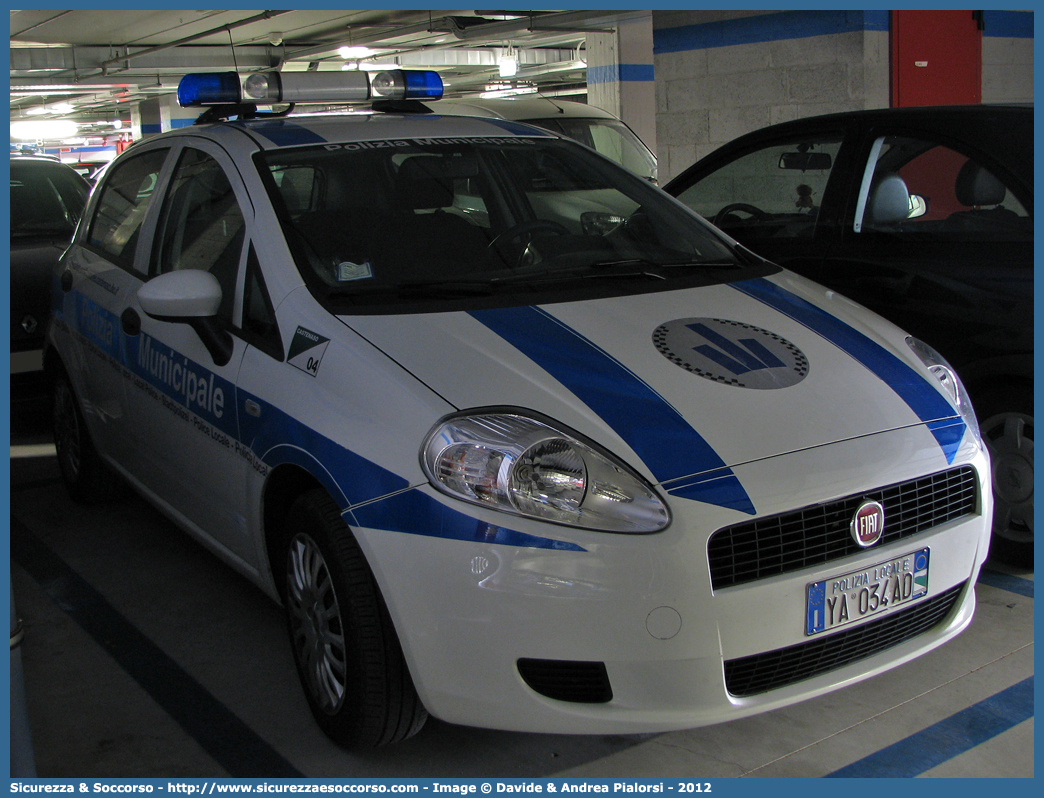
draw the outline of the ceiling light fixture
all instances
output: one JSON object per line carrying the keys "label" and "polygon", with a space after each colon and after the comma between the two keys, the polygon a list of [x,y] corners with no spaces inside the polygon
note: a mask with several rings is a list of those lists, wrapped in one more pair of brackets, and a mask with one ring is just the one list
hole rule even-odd
{"label": "ceiling light fixture", "polygon": [[62,140],[74,137],[78,134],[79,128],[77,124],[68,120],[42,120],[38,121],[31,121],[13,122],[10,126],[10,134],[12,138],[23,141],[54,140]]}
{"label": "ceiling light fixture", "polygon": [[513,48],[509,45],[507,49],[502,53],[498,59],[498,67],[500,77],[505,78],[513,77],[517,74],[518,66],[518,59],[516,53]]}
{"label": "ceiling light fixture", "polygon": [[346,60],[365,58],[375,55],[376,51],[364,46],[346,46],[338,49],[338,53],[340,57]]}

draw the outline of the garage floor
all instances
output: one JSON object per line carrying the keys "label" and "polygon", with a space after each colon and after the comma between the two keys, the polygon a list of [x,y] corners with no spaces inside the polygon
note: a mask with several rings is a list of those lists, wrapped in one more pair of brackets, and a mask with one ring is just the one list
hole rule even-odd
{"label": "garage floor", "polygon": [[314,725],[297,682],[278,607],[133,495],[106,506],[85,508],[71,503],[63,489],[37,404],[13,402],[11,465],[11,535],[13,591],[26,632],[21,648],[38,775],[52,777],[573,777],[822,777],[826,776],[1033,777],[1033,576],[990,563],[978,583],[978,612],[971,628],[950,644],[890,673],[800,705],[724,725],[675,733],[611,737],[540,735],[479,730],[431,721],[420,735],[394,748],[350,754],[331,744]]}

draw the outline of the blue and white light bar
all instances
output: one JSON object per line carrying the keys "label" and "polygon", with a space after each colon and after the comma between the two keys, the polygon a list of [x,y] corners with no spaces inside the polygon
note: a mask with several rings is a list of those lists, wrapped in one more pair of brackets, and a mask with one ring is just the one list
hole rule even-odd
{"label": "blue and white light bar", "polygon": [[237,73],[192,73],[183,77],[178,86],[178,102],[185,107],[228,105],[250,103],[263,105],[289,103],[334,103],[366,101],[372,99],[403,100],[407,99],[436,100],[442,98],[443,86],[440,76],[434,71],[393,70],[376,73],[371,80],[368,72],[256,73],[241,82]]}

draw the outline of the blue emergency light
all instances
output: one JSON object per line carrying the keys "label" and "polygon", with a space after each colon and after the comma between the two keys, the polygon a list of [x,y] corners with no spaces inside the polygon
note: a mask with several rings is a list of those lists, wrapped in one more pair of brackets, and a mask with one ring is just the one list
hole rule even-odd
{"label": "blue emergency light", "polygon": [[185,75],[179,83],[177,94],[179,104],[184,107],[193,107],[206,105],[233,104],[241,101],[241,89],[239,75],[235,72],[226,72],[222,73],[194,73]]}
{"label": "blue emergency light", "polygon": [[443,86],[440,76],[434,71],[391,70],[374,74],[372,80],[365,71],[345,72],[280,73],[274,72],[253,74],[241,83],[237,73],[194,73],[183,76],[178,88],[178,104],[187,107],[233,105],[245,103],[265,105],[291,103],[334,103],[357,102],[373,99],[402,100],[408,99],[435,100],[442,98]]}

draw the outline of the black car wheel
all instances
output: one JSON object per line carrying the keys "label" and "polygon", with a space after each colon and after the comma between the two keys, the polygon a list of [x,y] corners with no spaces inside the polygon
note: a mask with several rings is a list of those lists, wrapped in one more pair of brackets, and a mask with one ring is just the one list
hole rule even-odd
{"label": "black car wheel", "polygon": [[119,486],[119,478],[100,458],[90,438],[78,402],[67,374],[60,369],[54,380],[52,424],[58,462],[63,481],[73,500],[83,503],[98,503],[112,498]]}
{"label": "black car wheel", "polygon": [[993,415],[981,423],[982,435],[991,458],[994,502],[993,535],[990,552],[1000,560],[1019,567],[1033,568],[1033,542],[1034,468],[1033,464],[1034,424],[1032,415],[1021,412],[1006,412]]}
{"label": "black car wheel", "polygon": [[325,734],[345,746],[374,747],[406,739],[420,730],[428,716],[416,693],[390,617],[372,573],[355,538],[343,520],[336,505],[324,491],[315,490],[302,495],[292,505],[287,522],[288,538],[285,553],[286,578],[283,594],[290,640],[297,668],[311,711]]}

